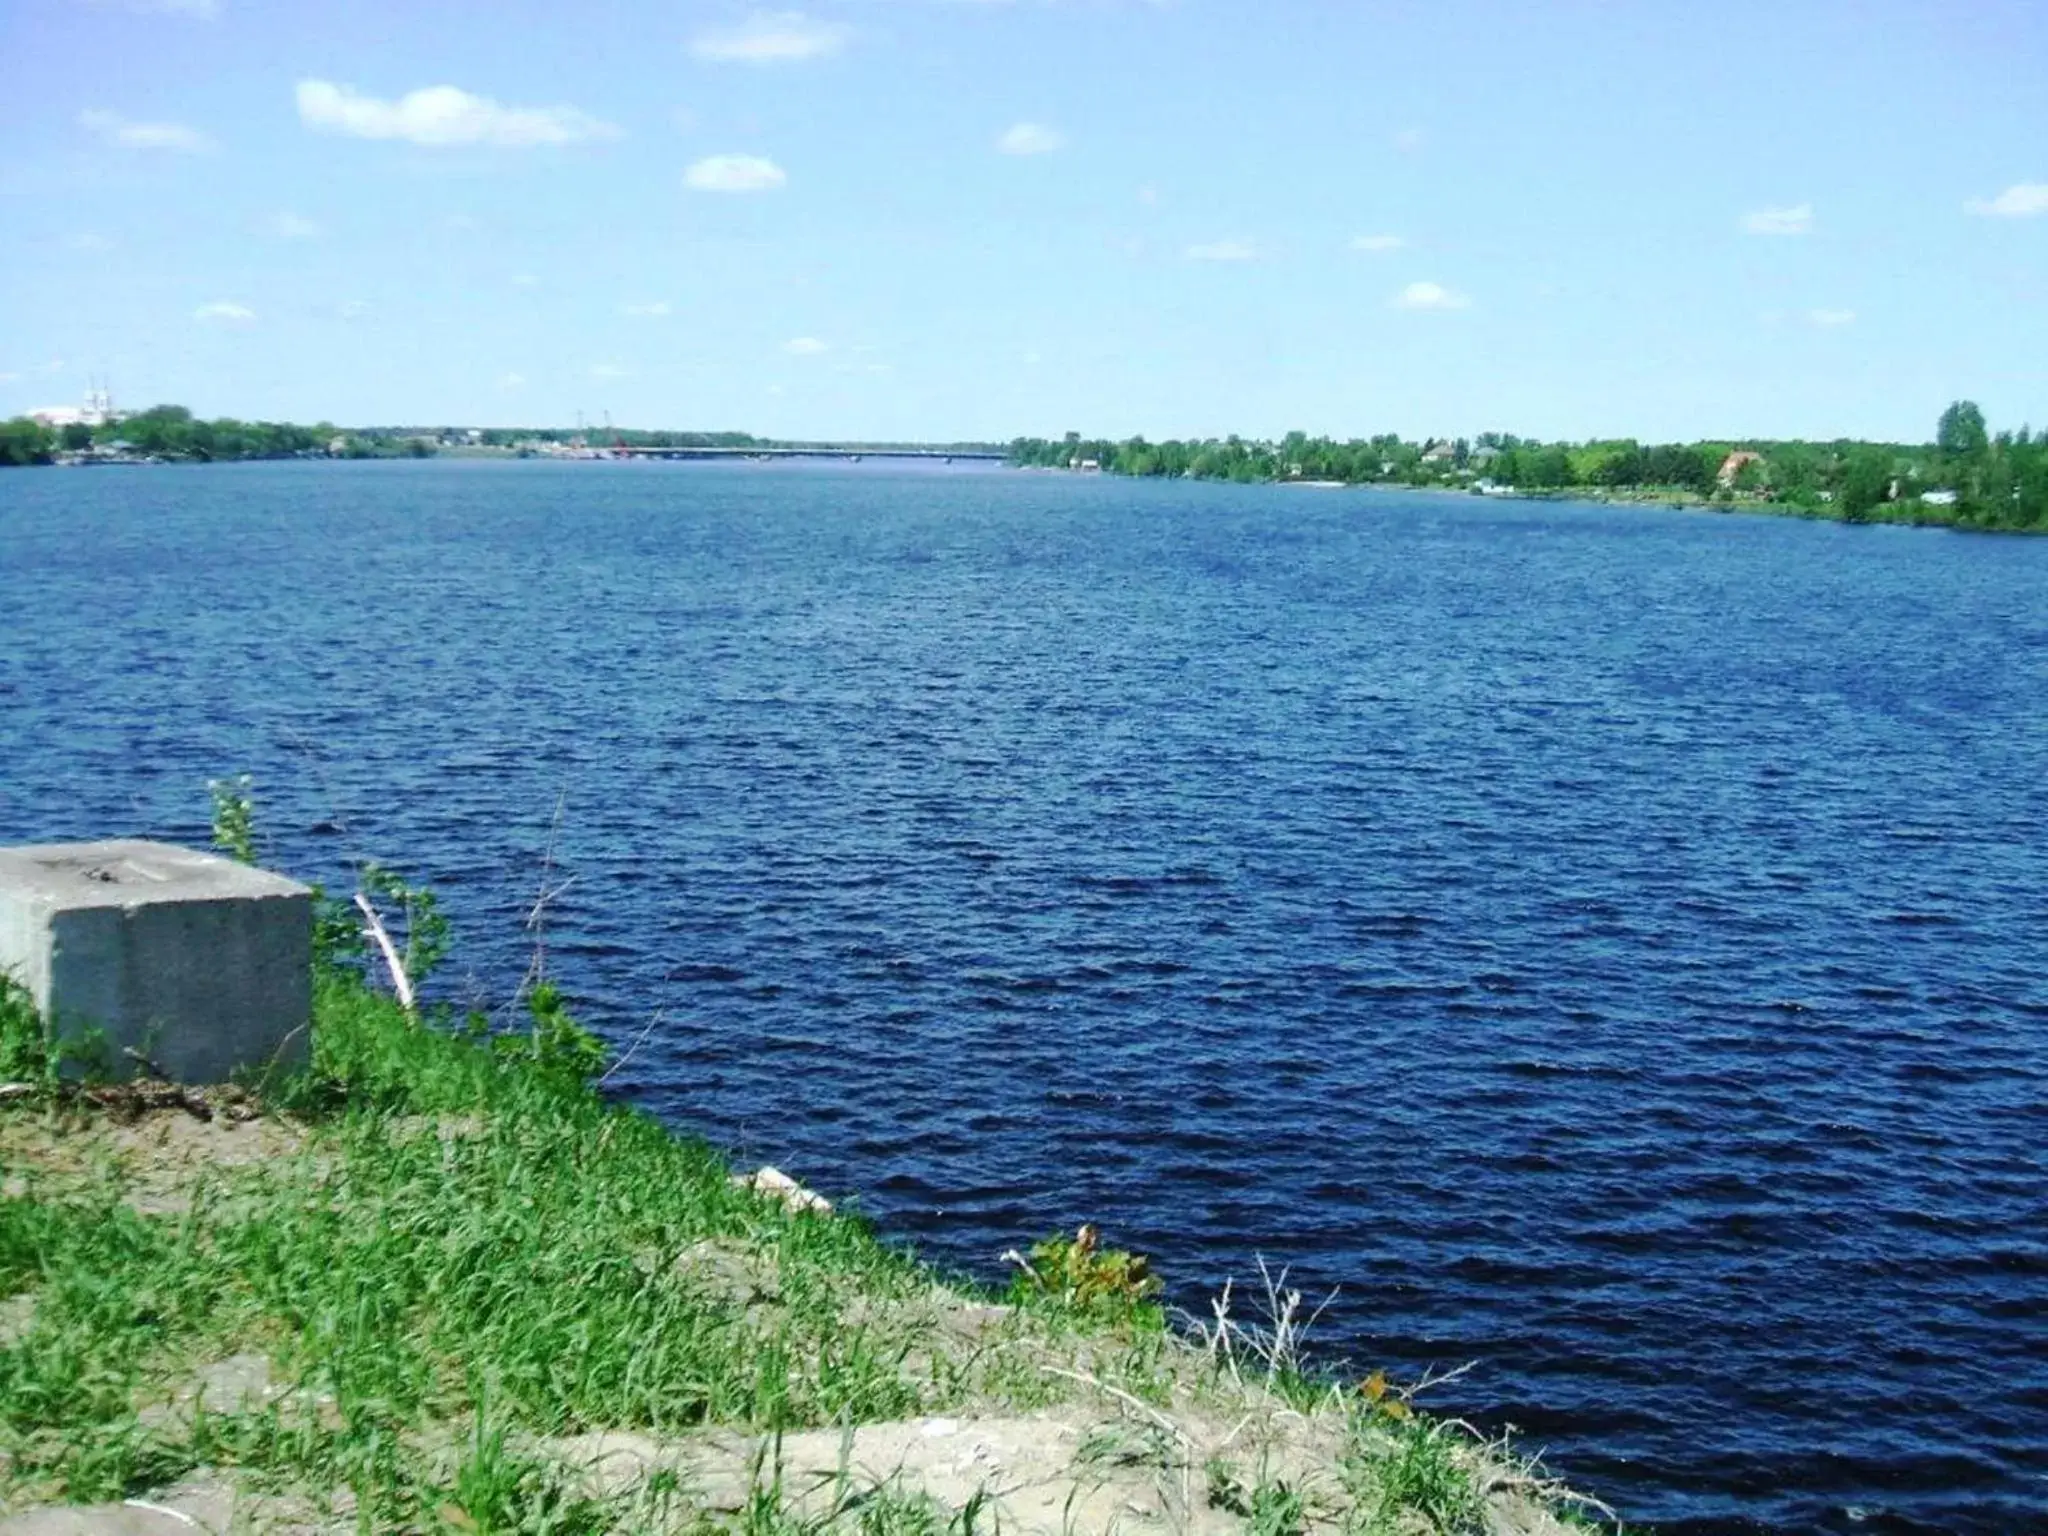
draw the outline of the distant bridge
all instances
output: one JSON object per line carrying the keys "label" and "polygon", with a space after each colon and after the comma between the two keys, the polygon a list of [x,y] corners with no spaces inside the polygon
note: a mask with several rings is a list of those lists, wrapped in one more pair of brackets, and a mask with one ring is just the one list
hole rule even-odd
{"label": "distant bridge", "polygon": [[817,458],[853,461],[868,459],[1003,462],[1009,457],[1005,452],[990,450],[954,450],[919,448],[882,448],[813,446],[793,447],[653,446],[616,446],[605,451],[643,459],[734,459]]}

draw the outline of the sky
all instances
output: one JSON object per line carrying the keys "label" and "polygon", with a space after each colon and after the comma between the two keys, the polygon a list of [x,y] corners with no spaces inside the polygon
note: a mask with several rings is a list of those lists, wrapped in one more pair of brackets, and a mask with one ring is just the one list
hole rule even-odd
{"label": "sky", "polygon": [[128,407],[173,400],[204,414],[354,424],[620,424],[823,438],[959,440],[1035,435],[1457,435],[1492,429],[1548,438],[1855,437],[1923,441],[1951,398],[1977,399],[1995,426],[2048,426],[2048,4],[2027,0],[1351,4],[1330,0],[823,0],[786,5],[527,0],[5,0],[0,5],[0,415],[80,400],[96,376]]}

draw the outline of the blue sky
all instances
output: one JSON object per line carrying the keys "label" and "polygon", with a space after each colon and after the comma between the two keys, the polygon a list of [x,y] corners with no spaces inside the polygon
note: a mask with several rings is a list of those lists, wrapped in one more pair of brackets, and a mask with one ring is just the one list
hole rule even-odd
{"label": "blue sky", "polygon": [[1202,0],[821,0],[803,4],[363,0],[344,8],[265,0],[7,0],[0,45],[0,414],[79,399],[90,374],[109,374],[122,404],[178,400],[204,413],[358,423],[531,423],[591,419],[807,436],[1004,438],[1021,433],[1454,433],[1496,428],[1546,436],[1851,435],[1924,439],[1948,399],[1976,397],[1996,425],[2048,424],[2048,7],[2038,0],[1388,5]]}

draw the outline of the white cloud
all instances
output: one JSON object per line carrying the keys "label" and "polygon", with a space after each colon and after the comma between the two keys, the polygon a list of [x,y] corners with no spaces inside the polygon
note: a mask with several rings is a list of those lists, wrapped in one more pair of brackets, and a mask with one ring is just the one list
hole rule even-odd
{"label": "white cloud", "polygon": [[552,146],[619,137],[620,129],[568,106],[529,108],[509,107],[446,84],[415,90],[394,101],[363,95],[350,87],[319,80],[303,80],[296,87],[297,108],[302,122],[313,130],[375,140],[398,140],[429,147],[480,145],[509,148]]}
{"label": "white cloud", "polygon": [[1386,253],[1403,248],[1407,242],[1401,236],[1383,233],[1354,236],[1349,243],[1349,249],[1364,253]]}
{"label": "white cloud", "polygon": [[512,275],[509,280],[512,286],[523,288],[533,288],[540,285],[540,278],[535,274],[528,272],[520,272]]}
{"label": "white cloud", "polygon": [[606,381],[622,379],[629,376],[630,370],[620,365],[612,363],[600,363],[591,366],[588,371],[590,377],[595,380]]}
{"label": "white cloud", "polygon": [[501,376],[498,382],[499,389],[512,390],[524,387],[528,381],[525,376],[517,372],[507,372]]}
{"label": "white cloud", "polygon": [[1392,299],[1395,307],[1417,311],[1462,309],[1469,307],[1470,301],[1467,296],[1430,281],[1417,281],[1407,285]]}
{"label": "white cloud", "polygon": [[216,301],[201,305],[193,313],[194,320],[202,323],[245,324],[253,322],[256,318],[255,312],[242,304],[228,301]]}
{"label": "white cloud", "polygon": [[337,311],[339,317],[345,320],[354,320],[366,316],[370,311],[370,305],[361,299],[342,302]]}
{"label": "white cloud", "polygon": [[669,316],[672,311],[670,303],[666,301],[656,301],[648,303],[621,305],[621,313],[629,317],[660,318]]}
{"label": "white cloud", "polygon": [[700,33],[691,44],[691,52],[700,60],[718,63],[771,64],[797,62],[838,53],[849,36],[847,27],[810,18],[797,11],[755,13],[736,26]]}
{"label": "white cloud", "polygon": [[1966,211],[1972,215],[2000,217],[2027,217],[2048,214],[2048,183],[2015,183],[1991,200],[1972,199],[1965,204]]}
{"label": "white cloud", "polygon": [[318,239],[323,233],[321,226],[309,219],[287,211],[276,214],[264,223],[267,232],[280,239],[293,241]]}
{"label": "white cloud", "polygon": [[66,237],[64,243],[67,248],[80,253],[93,254],[105,253],[114,249],[114,242],[109,238],[94,232],[82,232]]}
{"label": "white cloud", "polygon": [[1018,122],[1006,130],[996,141],[996,147],[1004,154],[1023,156],[1043,154],[1059,150],[1067,143],[1064,135],[1054,128],[1033,122]]}
{"label": "white cloud", "polygon": [[1423,148],[1426,142],[1426,135],[1421,128],[1410,127],[1402,130],[1393,137],[1394,146],[1403,153],[1414,153]]}
{"label": "white cloud", "polygon": [[17,372],[0,372],[0,385],[10,385],[21,381],[22,375]]}
{"label": "white cloud", "polygon": [[1857,316],[1854,310],[1840,308],[1816,308],[1808,312],[1808,318],[1813,325],[1825,327],[1837,327],[1852,324]]}
{"label": "white cloud", "polygon": [[1769,207],[1751,211],[1742,218],[1742,229],[1751,234],[1777,236],[1798,236],[1810,233],[1814,222],[1813,209],[1809,203],[1783,207]]}
{"label": "white cloud", "polygon": [[1215,262],[1248,262],[1258,260],[1264,252],[1256,242],[1242,239],[1225,239],[1188,246],[1184,254],[1188,260]]}
{"label": "white cloud", "polygon": [[787,176],[781,167],[766,157],[744,154],[721,154],[700,159],[689,166],[684,173],[685,184],[693,190],[735,193],[757,192],[779,189],[787,183]]}
{"label": "white cloud", "polygon": [[1136,194],[1139,204],[1146,207],[1157,207],[1161,201],[1158,187],[1150,184],[1139,186]]}
{"label": "white cloud", "polygon": [[205,153],[217,147],[209,135],[183,124],[135,122],[109,111],[89,110],[79,113],[78,124],[112,146],[131,149],[158,150],[185,153]]}
{"label": "white cloud", "polygon": [[815,356],[829,351],[829,344],[815,337],[803,336],[786,341],[781,349],[786,353],[795,356]]}
{"label": "white cloud", "polygon": [[220,13],[219,0],[85,0],[96,8],[119,8],[135,14],[180,16],[195,20],[208,21],[216,19]]}

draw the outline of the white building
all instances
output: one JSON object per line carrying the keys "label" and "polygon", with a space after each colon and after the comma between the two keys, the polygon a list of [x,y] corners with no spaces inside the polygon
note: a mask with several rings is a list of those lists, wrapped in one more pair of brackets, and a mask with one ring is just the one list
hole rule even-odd
{"label": "white building", "polygon": [[89,389],[83,407],[55,406],[30,410],[28,416],[46,428],[56,430],[72,425],[82,425],[93,428],[117,422],[125,415],[114,408],[109,390],[103,385]]}

